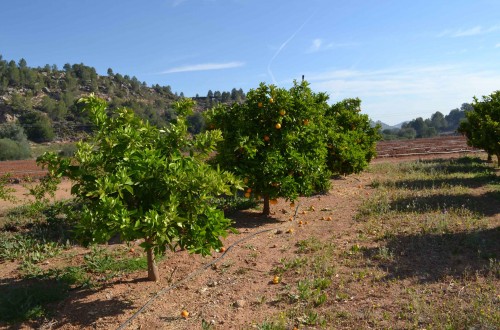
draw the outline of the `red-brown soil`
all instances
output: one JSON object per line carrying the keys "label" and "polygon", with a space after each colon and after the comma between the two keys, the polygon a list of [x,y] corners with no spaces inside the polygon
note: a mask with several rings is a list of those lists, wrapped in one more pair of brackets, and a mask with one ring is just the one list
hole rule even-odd
{"label": "red-brown soil", "polygon": [[[20,328],[67,329],[115,329],[125,324],[125,329],[201,329],[202,320],[209,322],[217,329],[251,329],[268,318],[277,315],[283,308],[277,299],[290,282],[286,277],[278,284],[272,284],[272,271],[284,258],[293,259],[297,256],[297,242],[313,237],[323,242],[329,241],[340,249],[346,249],[356,242],[358,223],[353,219],[360,203],[372,193],[371,184],[373,177],[367,172],[332,181],[332,189],[325,195],[298,198],[297,216],[288,202],[282,199],[272,207],[273,215],[267,218],[263,217],[255,210],[244,211],[230,215],[239,234],[231,234],[223,241],[227,251],[205,258],[182,251],[167,254],[167,258],[159,263],[161,280],[156,283],[145,281],[146,272],[133,273],[114,280],[98,290],[76,290],[66,299],[53,308],[57,311],[52,318],[39,323],[25,323]],[[380,305],[392,303],[387,293],[376,292],[360,285],[353,288],[352,295],[349,299],[354,311],[376,303]],[[36,171],[32,161],[0,163],[0,173],[12,171],[22,174],[26,171]],[[0,267],[0,280],[15,280],[19,275],[14,266],[5,264]],[[444,150],[451,150],[443,138],[425,142]],[[381,151],[392,149],[393,153],[397,154],[397,144],[389,143]],[[60,197],[68,197],[69,183],[65,182]],[[397,142],[408,153],[414,153],[414,145],[404,147],[402,141]],[[180,315],[183,310],[189,311],[189,316],[186,320]],[[132,254],[139,254],[142,249],[137,246]],[[460,157],[461,153],[451,153],[448,157]],[[400,161],[391,157],[382,161]],[[75,248],[76,260],[81,250]],[[462,148],[467,146],[462,138]],[[350,275],[340,273],[340,278]],[[417,154],[410,157],[421,158]]]}

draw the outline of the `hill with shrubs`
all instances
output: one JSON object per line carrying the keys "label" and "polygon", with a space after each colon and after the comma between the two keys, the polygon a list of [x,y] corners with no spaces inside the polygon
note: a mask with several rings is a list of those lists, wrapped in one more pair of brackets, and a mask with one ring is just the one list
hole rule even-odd
{"label": "hill with shrubs", "polygon": [[[39,143],[56,141],[60,142],[78,140],[91,131],[92,127],[87,116],[83,114],[76,101],[83,96],[92,93],[108,101],[110,111],[120,107],[126,107],[133,110],[139,117],[159,127],[167,125],[177,115],[172,103],[184,96],[173,92],[170,86],[161,86],[157,84],[149,86],[135,77],[116,73],[109,67],[106,75],[99,75],[95,68],[81,64],[65,64],[62,69],[48,64],[43,67],[29,67],[25,59],[6,61],[0,54],[0,151],[0,160],[11,159],[21,159],[29,157],[29,141]],[[218,103],[242,102],[245,98],[244,92],[233,87],[232,91],[209,91],[205,97],[197,95],[193,98],[197,104],[195,112],[187,119],[190,133],[195,134],[203,129],[204,122],[200,112]]]}

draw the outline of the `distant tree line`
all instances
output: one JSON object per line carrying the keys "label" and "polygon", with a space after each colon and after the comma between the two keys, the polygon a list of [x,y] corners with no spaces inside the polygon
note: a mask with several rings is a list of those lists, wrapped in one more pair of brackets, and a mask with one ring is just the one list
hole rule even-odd
{"label": "distant tree line", "polygon": [[463,103],[461,107],[451,110],[449,114],[445,116],[439,111],[432,114],[430,118],[426,119],[419,117],[403,124],[400,129],[395,128],[391,129],[383,129],[381,132],[384,140],[405,139],[426,138],[444,134],[452,134],[456,133],[459,126],[464,119],[465,121],[466,113],[473,109],[471,104],[467,103]]}

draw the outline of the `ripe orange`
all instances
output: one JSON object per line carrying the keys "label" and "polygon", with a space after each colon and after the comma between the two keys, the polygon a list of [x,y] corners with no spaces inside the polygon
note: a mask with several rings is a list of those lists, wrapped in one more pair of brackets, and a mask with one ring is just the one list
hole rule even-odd
{"label": "ripe orange", "polygon": [[275,126],[276,129],[280,129],[281,128],[281,124],[279,123],[278,122]]}
{"label": "ripe orange", "polygon": [[186,310],[184,310],[181,312],[181,316],[186,319],[188,318],[189,314],[190,313]]}
{"label": "ripe orange", "polygon": [[278,276],[274,276],[273,280],[272,281],[274,284],[278,284],[280,281],[280,277]]}
{"label": "ripe orange", "polygon": [[135,250],[134,248],[130,248],[129,252],[133,253]]}
{"label": "ripe orange", "polygon": [[252,189],[251,188],[247,188],[246,192],[251,193],[252,191]]}
{"label": "ripe orange", "polygon": [[269,103],[272,103],[270,104],[274,103],[274,99],[272,98],[270,98],[269,101]]}
{"label": "ripe orange", "polygon": [[251,194],[248,192],[247,192],[243,195],[247,198],[250,198]]}
{"label": "ripe orange", "polygon": [[293,233],[294,230],[291,228],[286,232],[291,234],[292,233]]}
{"label": "ripe orange", "polygon": [[261,108],[262,108],[263,105],[262,102],[258,102],[258,107]]}
{"label": "ripe orange", "polygon": [[278,199],[272,199],[269,201],[271,205],[276,205],[278,201],[276,200]]}
{"label": "ripe orange", "polygon": [[264,135],[264,139],[265,141],[269,141],[270,139],[271,138],[267,135]]}
{"label": "ripe orange", "polygon": [[302,225],[303,223],[303,221],[299,221],[299,225]]}
{"label": "ripe orange", "polygon": [[219,250],[219,252],[223,253],[224,251],[225,253],[226,249],[225,247],[221,247]]}
{"label": "ripe orange", "polygon": [[327,219],[328,221],[332,221],[332,217],[330,215]]}
{"label": "ripe orange", "polygon": [[283,110],[279,110],[281,111],[279,112],[281,116],[284,116],[286,113],[286,111],[282,109]]}

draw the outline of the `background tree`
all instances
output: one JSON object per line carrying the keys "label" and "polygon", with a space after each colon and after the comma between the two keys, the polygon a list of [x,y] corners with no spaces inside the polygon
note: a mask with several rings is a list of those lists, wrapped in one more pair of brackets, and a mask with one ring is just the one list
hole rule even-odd
{"label": "background tree", "polygon": [[25,159],[31,157],[31,152],[30,147],[25,134],[22,128],[16,124],[11,122],[12,123],[6,123],[0,124],[0,160],[12,160]]}
{"label": "background tree", "polygon": [[261,84],[257,89],[248,92],[246,102],[241,104],[235,103],[231,105],[221,104],[206,113],[208,129],[221,129],[224,139],[218,146],[215,161],[219,167],[229,170],[243,178],[248,187],[246,196],[264,197],[263,214],[268,215],[270,211],[269,203],[279,197],[294,199],[299,195],[309,195],[315,192],[327,190],[331,173],[326,169],[326,145],[321,133],[322,127],[320,123],[328,106],[326,93],[313,93],[306,82],[299,83],[295,82],[293,87],[289,90],[270,85]]}
{"label": "background tree", "polygon": [[484,149],[489,155],[496,155],[498,166],[500,166],[500,91],[497,91],[488,96],[483,96],[481,101],[475,97],[472,106],[473,110],[466,112],[466,121],[462,121],[459,128],[459,132],[463,133],[467,138],[468,145]]}
{"label": "background tree", "polygon": [[43,142],[49,142],[53,140],[55,136],[51,122],[48,116],[42,112],[36,111],[29,111],[24,113],[23,113],[19,119],[20,123],[27,135],[29,140],[40,143]]}
{"label": "background tree", "polygon": [[82,100],[96,129],[91,141],[79,143],[77,152],[73,158],[60,158],[55,154],[46,154],[38,161],[47,166],[52,175],[69,177],[75,183],[71,190],[83,207],[77,226],[78,235],[93,242],[105,242],[118,233],[124,241],[145,239],[141,246],[147,251],[148,269],[148,279],[157,281],[159,276],[154,253],[164,253],[168,247],[173,250],[176,246],[187,249],[191,252],[207,255],[212,249],[222,247],[220,236],[225,236],[230,223],[221,210],[217,210],[211,203],[212,198],[221,194],[231,194],[232,188],[238,188],[238,182],[231,173],[215,170],[203,161],[214,150],[216,142],[222,139],[218,130],[197,135],[194,139],[189,137],[184,117],[191,112],[192,101],[186,100],[176,104],[177,118],[168,128],[161,130],[140,119],[130,110],[123,108],[114,110],[111,116],[107,116],[107,103],[102,100],[91,96]]}
{"label": "background tree", "polygon": [[431,116],[431,125],[438,131],[442,131],[446,129],[447,125],[447,123],[444,116],[441,112],[438,111]]}
{"label": "background tree", "polygon": [[346,99],[331,106],[325,113],[324,128],[326,135],[328,153],[327,162],[329,170],[334,173],[343,175],[355,173],[359,173],[367,167],[369,163],[376,155],[376,142],[381,139],[381,135],[379,134],[380,126],[371,127],[368,115],[360,113],[361,100],[357,98],[353,99]]}

